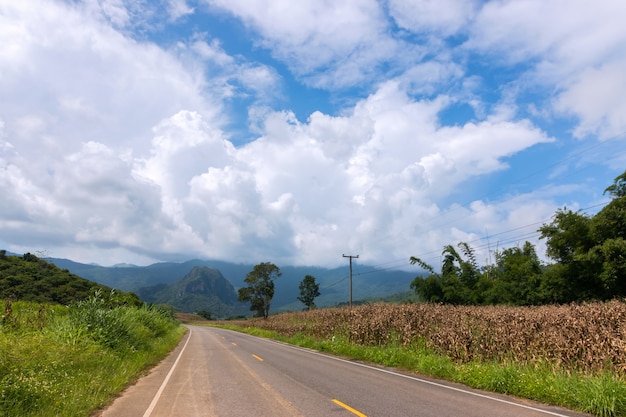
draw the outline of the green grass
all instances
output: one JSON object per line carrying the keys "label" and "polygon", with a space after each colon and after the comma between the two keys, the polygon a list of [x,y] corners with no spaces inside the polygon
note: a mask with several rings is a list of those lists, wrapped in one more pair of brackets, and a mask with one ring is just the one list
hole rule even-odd
{"label": "green grass", "polygon": [[275,332],[249,327],[243,327],[230,324],[216,326],[251,334],[358,360],[379,364],[445,380],[461,383],[474,388],[521,397],[574,410],[586,412],[601,417],[613,417],[626,416],[626,382],[609,371],[594,375],[586,375],[570,370],[556,369],[544,363],[537,363],[530,365],[522,365],[514,363],[481,362],[455,363],[449,358],[420,346],[401,346],[397,345],[381,346],[364,346],[355,344],[342,337],[334,337],[330,340],[318,340],[302,334],[298,334],[292,337],[284,337]]}
{"label": "green grass", "polygon": [[146,369],[166,355],[180,341],[185,329],[166,312],[146,307],[117,306],[113,307],[106,305],[102,298],[97,295],[84,302],[66,306],[20,302],[9,303],[0,319],[0,415],[7,417],[54,416],[73,417],[88,416],[111,400],[115,395],[136,378]]}

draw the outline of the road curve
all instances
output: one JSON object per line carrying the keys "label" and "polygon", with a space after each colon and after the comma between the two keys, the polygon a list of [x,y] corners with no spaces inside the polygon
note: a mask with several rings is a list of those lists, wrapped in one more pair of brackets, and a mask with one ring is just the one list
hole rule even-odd
{"label": "road curve", "polygon": [[291,416],[296,417],[376,417],[460,417],[579,417],[588,415],[467,388],[463,386],[410,375],[383,368],[345,360],[318,352],[222,329],[189,326],[190,330],[175,351],[148,375],[124,392],[111,406],[96,415],[104,417],[232,417],[240,416],[271,417]]}

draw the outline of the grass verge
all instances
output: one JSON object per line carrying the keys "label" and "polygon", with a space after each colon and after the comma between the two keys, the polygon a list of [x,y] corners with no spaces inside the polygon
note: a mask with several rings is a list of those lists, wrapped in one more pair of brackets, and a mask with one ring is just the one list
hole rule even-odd
{"label": "grass verge", "polygon": [[110,306],[96,295],[85,302],[66,307],[57,305],[13,302],[0,319],[0,415],[7,417],[46,417],[50,416],[79,417],[88,416],[111,400],[115,395],[135,379],[148,367],[156,363],[175,347],[186,330],[167,312],[148,307]]}
{"label": "grass verge", "polygon": [[612,373],[607,371],[590,375],[570,370],[555,369],[547,363],[536,363],[532,365],[522,365],[514,363],[473,361],[468,363],[455,363],[449,358],[417,344],[412,346],[391,345],[379,346],[365,346],[349,342],[345,337],[334,337],[330,339],[318,339],[299,333],[289,337],[282,336],[278,332],[229,324],[213,324],[208,325],[229,329],[317,350],[357,360],[369,362],[459,383],[475,388],[515,396],[592,414],[601,417],[613,417],[626,416],[626,382]]}

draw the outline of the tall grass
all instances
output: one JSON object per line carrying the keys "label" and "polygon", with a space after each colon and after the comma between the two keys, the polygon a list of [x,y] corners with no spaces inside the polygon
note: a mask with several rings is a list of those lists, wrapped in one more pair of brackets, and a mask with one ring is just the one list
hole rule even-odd
{"label": "tall grass", "polygon": [[96,409],[103,405],[135,378],[143,369],[159,360],[177,344],[184,330],[168,311],[150,307],[113,306],[97,293],[85,301],[66,306],[5,301],[4,314],[0,316],[0,415],[8,417],[51,416],[88,416]]}
{"label": "tall grass", "polygon": [[262,328],[266,335],[296,344],[389,366],[394,366],[496,392],[505,393],[588,412],[601,417],[626,416],[626,304],[620,300],[611,302],[535,307],[510,307],[500,306],[476,307],[418,304],[403,305],[375,304],[351,308],[338,308],[279,314],[265,320],[257,319],[227,323],[258,334]]}

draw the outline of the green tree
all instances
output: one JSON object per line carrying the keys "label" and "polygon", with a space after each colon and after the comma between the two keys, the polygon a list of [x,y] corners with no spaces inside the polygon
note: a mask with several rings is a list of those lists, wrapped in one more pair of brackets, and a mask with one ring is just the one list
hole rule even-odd
{"label": "green tree", "polygon": [[413,265],[417,264],[419,266],[430,273],[426,278],[418,276],[410,283],[410,288],[414,290],[419,297],[426,302],[437,303],[443,302],[443,290],[441,280],[441,276],[435,272],[433,267],[420,259],[412,256],[409,261]]}
{"label": "green tree", "polygon": [[314,277],[310,275],[306,275],[299,285],[300,295],[296,298],[300,301],[306,306],[306,310],[310,310],[315,308],[314,299],[320,295],[319,289],[319,285],[316,281]]}
{"label": "green tree", "polygon": [[464,259],[452,245],[445,246],[442,253],[443,258],[441,274],[435,273],[433,268],[418,258],[410,257],[411,264],[417,264],[431,273],[426,278],[416,277],[410,285],[422,299],[428,302],[441,302],[451,304],[477,304],[479,297],[476,286],[481,276],[480,270],[477,266],[473,250],[468,244],[461,242],[459,246],[467,259]]}
{"label": "green tree", "polygon": [[257,317],[268,318],[271,301],[274,295],[274,280],[282,275],[280,269],[275,265],[268,262],[257,264],[246,276],[245,281],[249,286],[238,289],[238,297],[239,301],[251,303],[250,310],[256,312]]}
{"label": "green tree", "polygon": [[615,179],[613,184],[604,190],[613,197],[612,201],[593,217],[563,209],[558,211],[550,224],[540,227],[541,237],[546,239],[547,253],[556,263],[548,266],[544,274],[542,285],[546,299],[552,302],[566,302],[596,299],[607,299],[626,296],[626,242],[626,171]]}
{"label": "green tree", "polygon": [[540,288],[542,275],[542,267],[533,244],[527,241],[522,247],[512,247],[496,252],[496,266],[490,270],[492,285],[485,297],[486,303],[493,304],[532,305],[541,304]]}
{"label": "green tree", "polygon": [[614,197],[619,198],[626,197],[626,171],[614,179],[614,183],[610,186],[605,189],[605,193],[608,193]]}
{"label": "green tree", "polygon": [[213,317],[210,311],[205,310],[201,310],[197,312],[197,315],[207,320],[213,320]]}
{"label": "green tree", "polygon": [[601,272],[600,277],[605,299],[626,296],[626,172],[614,179],[614,184],[606,189],[604,193],[609,193],[614,199],[591,219],[591,234],[597,245],[589,251],[589,261],[597,265],[601,264]]}
{"label": "green tree", "polygon": [[592,219],[587,215],[564,208],[555,214],[551,223],[543,226],[539,229],[541,233],[540,239],[546,239],[546,254],[557,263],[548,265],[544,273],[542,287],[543,297],[549,302],[566,303],[601,298],[603,291],[600,276],[602,266],[598,259],[590,259],[589,254],[592,248],[597,244],[592,234]]}

